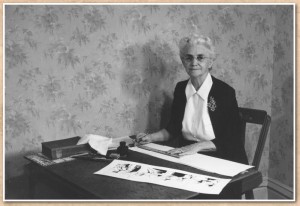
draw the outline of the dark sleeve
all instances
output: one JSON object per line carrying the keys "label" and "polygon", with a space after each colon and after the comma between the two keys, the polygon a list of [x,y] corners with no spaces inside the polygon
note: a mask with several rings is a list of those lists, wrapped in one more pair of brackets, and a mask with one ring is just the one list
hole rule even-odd
{"label": "dark sleeve", "polygon": [[178,84],[177,84],[174,91],[173,100],[171,109],[171,113],[169,122],[166,128],[165,129],[172,135],[170,136],[174,136],[178,133],[178,129],[176,129],[177,115],[179,105],[178,92]]}
{"label": "dark sleeve", "polygon": [[220,155],[226,159],[246,164],[248,163],[243,143],[240,132],[241,132],[241,120],[239,114],[238,106],[234,90],[230,90],[226,98],[228,99],[223,111],[222,116],[223,121],[219,122],[224,125],[222,125],[222,131],[216,137],[213,142],[216,146],[217,150]]}

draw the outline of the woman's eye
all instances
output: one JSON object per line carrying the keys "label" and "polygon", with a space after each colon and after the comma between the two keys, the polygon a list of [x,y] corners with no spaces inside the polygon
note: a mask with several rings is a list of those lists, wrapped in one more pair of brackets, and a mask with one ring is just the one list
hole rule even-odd
{"label": "woman's eye", "polygon": [[200,56],[196,58],[198,59],[197,60],[201,62],[202,60],[203,62],[204,57]]}

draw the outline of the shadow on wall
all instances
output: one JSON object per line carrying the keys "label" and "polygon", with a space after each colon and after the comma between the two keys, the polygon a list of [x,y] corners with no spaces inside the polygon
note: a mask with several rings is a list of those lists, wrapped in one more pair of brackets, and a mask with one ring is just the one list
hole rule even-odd
{"label": "shadow on wall", "polygon": [[168,44],[156,39],[150,41],[143,45],[130,45],[123,50],[123,56],[126,68],[123,69],[122,80],[122,89],[127,93],[129,97],[134,98],[136,102],[135,119],[133,133],[140,132],[155,132],[164,127],[168,124],[172,102],[174,87],[174,82],[180,71],[181,66],[176,58],[176,54]]}
{"label": "shadow on wall", "polygon": [[269,176],[291,187],[293,186],[293,176],[291,172],[293,169],[293,159],[295,158],[293,154],[293,137],[293,112],[293,77],[289,75],[284,81],[281,86],[281,100],[282,104],[280,108],[276,105],[271,106],[278,109],[281,109],[276,111],[280,114],[274,114],[274,118],[272,120],[271,132],[270,137],[271,138],[270,145],[270,165]]}
{"label": "shadow on wall", "polygon": [[[283,111],[288,115],[293,115],[293,85],[294,79],[293,81],[293,76],[288,76],[290,77],[287,77],[282,86],[282,90],[281,95],[282,93],[282,99],[285,104],[286,105],[282,108],[286,111]],[[292,119],[294,118],[289,118]]]}
{"label": "shadow on wall", "polygon": [[[150,132],[154,132],[166,126],[169,120],[171,106],[172,102],[172,98],[168,90],[165,86],[170,83],[167,76],[169,64],[164,60],[164,58],[157,53],[153,49],[154,42],[149,42],[143,46],[144,62],[145,70],[144,68],[143,77],[146,85],[149,85],[150,93],[147,105],[148,113],[148,123],[146,129]],[[166,44],[164,49],[168,49]]]}

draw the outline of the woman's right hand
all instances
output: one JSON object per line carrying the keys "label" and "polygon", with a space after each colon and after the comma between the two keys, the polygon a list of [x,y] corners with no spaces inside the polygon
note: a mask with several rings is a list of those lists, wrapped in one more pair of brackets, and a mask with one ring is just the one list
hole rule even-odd
{"label": "woman's right hand", "polygon": [[138,133],[140,134],[137,134],[136,139],[136,143],[140,145],[141,145],[153,142],[151,138],[151,134],[142,133]]}

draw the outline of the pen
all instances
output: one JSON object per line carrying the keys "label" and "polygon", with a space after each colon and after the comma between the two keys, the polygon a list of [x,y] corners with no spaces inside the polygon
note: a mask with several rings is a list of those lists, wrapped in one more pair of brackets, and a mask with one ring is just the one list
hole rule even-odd
{"label": "pen", "polygon": [[128,137],[132,139],[132,140],[136,140],[137,135],[131,135]]}
{"label": "pen", "polygon": [[[148,135],[148,133],[145,133],[142,137],[138,138],[141,139]],[[140,140],[138,141],[134,140],[138,143],[141,142]]]}
{"label": "pen", "polygon": [[101,161],[110,162],[114,159],[108,159],[104,157],[95,157],[81,156],[77,156],[74,158],[79,159],[86,160],[97,161]]}
{"label": "pen", "polygon": [[101,157],[95,157],[90,159],[96,161],[100,161],[111,162],[112,160],[113,159],[109,159]]}

